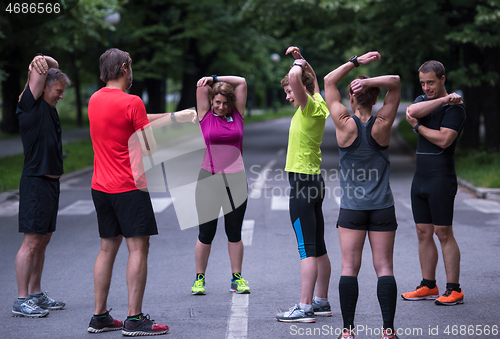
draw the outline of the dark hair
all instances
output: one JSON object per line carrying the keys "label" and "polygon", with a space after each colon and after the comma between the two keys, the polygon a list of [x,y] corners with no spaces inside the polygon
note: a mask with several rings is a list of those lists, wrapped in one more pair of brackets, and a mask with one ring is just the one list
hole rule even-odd
{"label": "dark hair", "polygon": [[215,83],[210,91],[208,96],[210,101],[217,95],[220,94],[226,97],[228,106],[228,113],[232,112],[235,106],[236,102],[236,95],[234,91],[234,89],[230,84],[226,82],[221,81],[216,83]]}
{"label": "dark hair", "polygon": [[[363,89],[361,93],[356,95],[355,98],[357,103],[363,107],[371,107],[377,99],[380,93],[380,88],[378,87],[368,87]],[[350,83],[347,88],[347,94],[353,94],[353,92]],[[369,77],[365,75],[361,75],[355,78],[356,79],[368,79]]]}
{"label": "dark hair", "polygon": [[[306,88],[307,92],[312,95],[314,94],[315,86],[315,80],[313,75],[309,73],[305,72],[302,72],[302,77],[301,79],[302,83]],[[283,88],[289,85],[289,78],[288,73],[281,81],[281,85]]]}
{"label": "dark hair", "polygon": [[127,67],[131,67],[132,60],[128,52],[125,52],[115,48],[109,49],[100,56],[99,65],[100,63],[100,79],[105,82],[118,79],[123,75],[123,71],[122,66],[124,62]]}
{"label": "dark hair", "polygon": [[60,80],[67,86],[68,86],[72,83],[71,82],[67,75],[61,71],[57,68],[49,68],[45,82],[49,87],[51,87]]}
{"label": "dark hair", "polygon": [[433,71],[437,77],[437,78],[441,79],[445,74],[445,69],[444,65],[440,62],[435,60],[429,60],[424,63],[419,67],[418,72],[425,73],[427,73]]}

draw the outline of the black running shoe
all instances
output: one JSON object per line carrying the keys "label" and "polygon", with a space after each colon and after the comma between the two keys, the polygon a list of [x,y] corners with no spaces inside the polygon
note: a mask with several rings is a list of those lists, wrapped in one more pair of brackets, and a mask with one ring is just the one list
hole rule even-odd
{"label": "black running shoe", "polygon": [[123,326],[123,322],[119,320],[114,319],[108,314],[111,309],[102,316],[96,316],[94,315],[91,319],[90,324],[89,322],[88,332],[93,333],[99,333],[103,332],[120,330]]}
{"label": "black running shoe", "polygon": [[169,329],[168,325],[163,325],[154,323],[154,320],[150,320],[149,314],[145,315],[141,315],[137,321],[125,320],[124,325],[122,331],[122,336],[147,336],[160,335],[168,333]]}

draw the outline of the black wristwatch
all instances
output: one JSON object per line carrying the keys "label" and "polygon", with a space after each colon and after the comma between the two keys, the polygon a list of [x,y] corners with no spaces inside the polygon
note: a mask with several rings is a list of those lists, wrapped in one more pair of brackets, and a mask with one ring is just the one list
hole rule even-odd
{"label": "black wristwatch", "polygon": [[421,125],[422,124],[418,123],[413,127],[413,130],[416,134],[420,133],[418,131],[418,129]]}
{"label": "black wristwatch", "polygon": [[302,63],[298,62],[294,62],[293,65],[294,66],[298,66],[302,68],[303,64],[302,66]]}
{"label": "black wristwatch", "polygon": [[175,117],[175,112],[170,113],[171,115],[171,121],[174,123],[178,123],[177,119]]}
{"label": "black wristwatch", "polygon": [[214,84],[218,81],[217,76],[218,75],[212,75],[212,78],[213,82],[212,83]]}
{"label": "black wristwatch", "polygon": [[352,56],[349,60],[351,62],[356,66],[354,67],[358,67],[360,65],[358,61],[357,60],[357,56],[356,55]]}
{"label": "black wristwatch", "polygon": [[35,56],[40,56],[44,57],[45,56],[41,53],[38,53],[34,56],[37,57]]}

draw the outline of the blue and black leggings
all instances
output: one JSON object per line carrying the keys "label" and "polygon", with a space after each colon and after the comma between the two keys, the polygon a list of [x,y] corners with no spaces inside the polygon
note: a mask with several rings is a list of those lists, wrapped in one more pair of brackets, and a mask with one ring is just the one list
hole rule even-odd
{"label": "blue and black leggings", "polygon": [[308,257],[319,257],[327,253],[324,237],[324,220],[322,210],[322,205],[325,194],[325,185],[321,174],[315,175],[289,172],[289,181],[291,188],[290,193],[289,208],[291,220],[297,239],[299,252],[301,259]]}

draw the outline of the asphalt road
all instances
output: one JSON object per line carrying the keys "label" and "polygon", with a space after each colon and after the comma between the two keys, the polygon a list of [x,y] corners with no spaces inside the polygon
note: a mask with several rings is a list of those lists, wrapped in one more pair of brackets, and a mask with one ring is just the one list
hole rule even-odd
{"label": "asphalt road", "polygon": [[[326,228],[326,241],[332,266],[330,293],[333,317],[319,318],[312,324],[289,324],[277,322],[274,317],[278,308],[289,308],[300,300],[300,260],[286,205],[287,178],[283,171],[289,123],[289,117],[273,121],[248,125],[245,129],[244,160],[251,194],[245,218],[244,235],[245,249],[243,276],[250,283],[251,295],[234,295],[229,292],[231,274],[224,231],[221,224],[214,241],[207,271],[207,295],[193,297],[189,292],[195,275],[194,247],[197,236],[197,227],[182,227],[184,218],[194,213],[193,206],[172,204],[170,190],[164,191],[162,178],[152,172],[151,184],[156,183],[157,190],[152,195],[160,234],[151,238],[148,278],[143,308],[156,321],[170,326],[169,338],[264,338],[325,337],[336,338],[342,326],[338,296],[338,282],[340,275],[340,250],[335,222],[338,215],[338,155],[333,123],[328,119],[323,145],[323,168],[328,194],[323,206]],[[121,336],[120,332],[89,334],[86,330],[93,311],[93,266],[100,244],[90,193],[91,171],[82,171],[63,180],[57,229],[47,249],[42,287],[55,299],[64,300],[67,305],[64,310],[52,312],[44,319],[11,318],[11,307],[17,295],[14,260],[23,236],[17,232],[16,197],[0,202],[0,306],[0,338],[116,338]],[[497,202],[477,199],[461,190],[457,194],[454,229],[462,253],[461,280],[466,303],[452,307],[437,306],[431,301],[410,302],[398,299],[395,324],[402,338],[498,338],[500,306],[496,299],[500,270],[500,206]],[[415,229],[410,208],[410,185],[414,168],[414,158],[394,138],[391,142],[391,184],[395,199],[399,226],[396,238],[394,267],[399,293],[414,289],[421,280]],[[359,281],[360,291],[355,321],[358,329],[356,338],[379,338],[382,322],[376,294],[376,276],[372,265],[370,247],[367,241]],[[128,251],[123,243],[116,260],[108,303],[114,318],[125,319],[127,310],[127,295],[125,274]],[[171,151],[195,150],[200,143],[189,136],[161,153],[165,157],[175,157]],[[443,292],[446,283],[441,253],[437,274],[438,285]],[[186,162],[185,172],[197,172],[195,159],[192,164]],[[191,187],[189,182],[184,182],[186,190]],[[264,171],[268,176],[262,181]]]}

